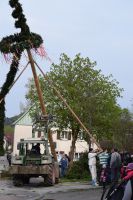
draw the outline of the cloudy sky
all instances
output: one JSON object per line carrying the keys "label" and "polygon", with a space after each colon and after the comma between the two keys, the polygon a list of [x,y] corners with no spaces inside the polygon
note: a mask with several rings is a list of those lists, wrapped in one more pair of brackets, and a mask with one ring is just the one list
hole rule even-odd
{"label": "cloudy sky", "polygon": [[[31,0],[20,0],[23,6],[24,12],[31,30],[33,32],[39,33],[42,37],[44,41],[44,45],[47,52],[52,61],[53,62],[57,62],[61,53],[65,53],[72,58],[79,52],[84,57],[88,56],[93,61],[97,61],[97,68],[102,70],[102,73],[106,75],[112,74],[114,78],[118,81],[120,87],[124,88],[123,98],[118,100],[118,103],[123,107],[131,108],[131,106],[133,95],[132,91],[133,85],[133,11],[133,1],[131,0],[77,0]],[[25,85],[32,74],[29,66],[28,68],[24,73],[17,83],[12,89],[6,98],[6,116],[10,117],[20,113],[20,104],[25,102],[25,94],[26,90]],[[20,31],[14,28],[14,20],[11,16],[12,10],[8,4],[8,0],[0,0],[0,39],[8,35],[13,34]],[[9,65],[4,60],[3,56],[0,54],[0,88],[9,69]],[[49,70],[51,63],[40,58],[37,58],[37,61],[44,71]],[[21,70],[26,63],[26,59],[24,56],[19,68]]]}

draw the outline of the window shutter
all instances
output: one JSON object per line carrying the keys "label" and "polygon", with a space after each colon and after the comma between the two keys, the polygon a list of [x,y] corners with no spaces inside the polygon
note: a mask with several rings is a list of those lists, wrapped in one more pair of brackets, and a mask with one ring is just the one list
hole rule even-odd
{"label": "window shutter", "polygon": [[38,131],[38,138],[42,137],[41,136],[41,131]]}
{"label": "window shutter", "polygon": [[57,130],[57,140],[60,140],[60,130]]}
{"label": "window shutter", "polygon": [[87,135],[84,131],[83,134],[83,140],[87,139],[86,138],[86,134]]}
{"label": "window shutter", "polygon": [[71,132],[68,132],[68,140],[71,140]]}

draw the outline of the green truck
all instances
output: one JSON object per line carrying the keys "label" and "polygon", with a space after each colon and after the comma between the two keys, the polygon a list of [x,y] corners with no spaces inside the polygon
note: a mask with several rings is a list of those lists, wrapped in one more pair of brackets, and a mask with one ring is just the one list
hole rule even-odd
{"label": "green truck", "polygon": [[[13,178],[13,182],[14,186],[21,186],[24,184],[28,184],[30,180],[31,177],[37,177],[42,176],[44,179],[44,184],[50,186],[52,186],[59,181],[59,167],[58,162],[55,162],[53,156],[50,154],[48,145],[48,141],[42,138],[35,139],[33,138],[31,139],[21,139],[19,143],[18,144],[17,149],[19,150],[19,154],[14,156],[12,159],[12,164],[10,168],[10,174],[11,174]],[[37,152],[35,148],[37,144],[40,148],[40,152]]]}

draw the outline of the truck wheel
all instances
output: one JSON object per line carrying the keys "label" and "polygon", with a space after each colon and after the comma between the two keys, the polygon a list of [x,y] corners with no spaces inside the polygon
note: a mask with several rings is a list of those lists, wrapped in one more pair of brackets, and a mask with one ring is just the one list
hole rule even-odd
{"label": "truck wheel", "polygon": [[18,187],[23,186],[23,182],[22,178],[21,178],[17,176],[13,176],[13,185]]}
{"label": "truck wheel", "polygon": [[51,165],[49,167],[49,173],[44,179],[44,181],[45,185],[49,186],[53,186],[55,183],[55,174],[54,167],[55,166]]}
{"label": "truck wheel", "polygon": [[59,182],[59,178],[56,177],[55,180],[55,184],[58,184]]}
{"label": "truck wheel", "polygon": [[23,177],[23,184],[29,184],[30,178],[28,177]]}

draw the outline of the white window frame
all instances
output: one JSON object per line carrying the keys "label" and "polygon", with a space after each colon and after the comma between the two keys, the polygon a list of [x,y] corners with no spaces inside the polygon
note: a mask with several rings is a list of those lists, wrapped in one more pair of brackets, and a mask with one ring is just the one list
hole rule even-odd
{"label": "white window frame", "polygon": [[84,137],[82,136],[84,136],[82,131],[81,130],[78,134],[78,138],[77,139],[81,141],[85,140],[84,139]]}
{"label": "white window frame", "polygon": [[66,131],[64,130],[60,132],[60,139],[63,140],[68,140],[69,135],[69,131]]}

